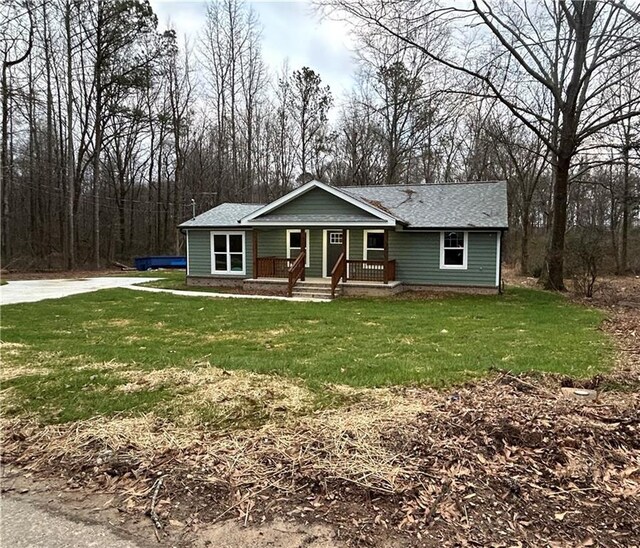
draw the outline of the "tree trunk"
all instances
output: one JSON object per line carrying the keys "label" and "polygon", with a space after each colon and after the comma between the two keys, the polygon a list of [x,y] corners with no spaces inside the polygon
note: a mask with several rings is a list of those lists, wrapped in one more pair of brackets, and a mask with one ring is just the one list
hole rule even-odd
{"label": "tree trunk", "polygon": [[103,89],[102,82],[102,59],[103,51],[102,36],[103,14],[104,7],[102,0],[98,0],[97,11],[98,9],[96,32],[96,58],[94,70],[94,76],[96,93],[95,112],[95,145],[93,162],[92,194],[93,202],[93,264],[96,269],[100,269],[100,201],[99,197],[100,175],[100,160],[102,145],[102,111],[103,107],[102,100]]}
{"label": "tree trunk", "polygon": [[10,240],[10,213],[9,198],[11,187],[9,161],[8,139],[9,135],[8,123],[9,119],[9,99],[8,76],[8,67],[3,63],[2,72],[2,119],[0,165],[0,180],[2,196],[2,224],[1,247],[2,262],[5,264],[11,259]]}
{"label": "tree trunk", "polygon": [[75,268],[74,215],[74,156],[73,133],[73,87],[72,64],[71,23],[71,3],[67,2],[65,18],[67,65],[67,147],[65,222],[65,263],[67,268],[71,270]]}
{"label": "tree trunk", "polygon": [[620,274],[626,273],[628,266],[628,242],[629,228],[631,220],[631,189],[629,169],[629,162],[630,140],[628,132],[626,132],[623,150],[623,199],[621,247],[619,265]]}
{"label": "tree trunk", "polygon": [[570,161],[570,156],[558,155],[557,163],[554,167],[553,206],[550,241],[541,280],[544,288],[550,290],[561,291],[565,290],[563,269],[564,263],[564,251],[567,215],[567,203]]}
{"label": "tree trunk", "polygon": [[520,274],[527,277],[529,274],[529,250],[530,230],[531,226],[530,219],[531,215],[529,209],[525,208],[522,215],[522,234],[520,250]]}

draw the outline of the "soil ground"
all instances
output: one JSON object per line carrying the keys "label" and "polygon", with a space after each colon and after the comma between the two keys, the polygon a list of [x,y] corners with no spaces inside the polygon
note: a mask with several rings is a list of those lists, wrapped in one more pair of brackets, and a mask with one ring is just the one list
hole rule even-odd
{"label": "soil ground", "polygon": [[[568,377],[549,375],[514,375],[499,370],[489,379],[443,391],[407,388],[387,391],[392,404],[382,414],[375,398],[287,425],[193,440],[186,447],[164,443],[162,424],[151,430],[157,441],[157,450],[141,450],[134,432],[118,444],[97,426],[94,438],[81,437],[71,424],[44,432],[26,422],[6,421],[3,434],[4,492],[55,507],[82,519],[110,524],[143,541],[169,546],[491,546],[640,546],[640,278],[604,279],[593,298],[583,304],[605,309],[609,318],[602,327],[614,337],[618,351],[616,367],[610,372],[579,383]],[[597,390],[597,401],[564,397],[561,388],[573,386]],[[152,506],[162,528],[156,530],[151,520]],[[533,284],[532,280],[511,277],[511,283]]]}

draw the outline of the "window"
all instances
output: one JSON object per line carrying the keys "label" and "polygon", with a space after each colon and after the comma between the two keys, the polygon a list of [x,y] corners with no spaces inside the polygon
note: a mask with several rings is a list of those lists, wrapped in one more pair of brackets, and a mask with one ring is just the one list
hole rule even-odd
{"label": "window", "polygon": [[384,231],[368,231],[364,230],[364,260],[384,260]]}
{"label": "window", "polygon": [[[301,230],[287,230],[287,258],[296,258],[301,251]],[[310,243],[309,230],[305,230],[306,236],[306,267],[310,267]]]}
{"label": "window", "polygon": [[245,274],[244,242],[245,238],[244,233],[226,233],[212,232],[212,273]]}
{"label": "window", "polygon": [[342,232],[333,232],[329,233],[329,240],[330,244],[341,245],[343,242],[343,236]]}
{"label": "window", "polygon": [[441,232],[441,239],[440,264],[441,269],[467,269],[467,239],[468,241],[467,232]]}

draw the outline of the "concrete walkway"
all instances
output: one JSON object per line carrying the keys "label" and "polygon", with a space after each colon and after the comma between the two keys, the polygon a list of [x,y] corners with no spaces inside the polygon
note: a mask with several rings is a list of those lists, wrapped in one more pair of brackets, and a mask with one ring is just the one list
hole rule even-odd
{"label": "concrete walkway", "polygon": [[142,548],[143,545],[135,543],[120,537],[104,526],[73,521],[67,518],[45,511],[26,501],[3,496],[1,503],[0,546],[18,548]]}
{"label": "concrete walkway", "polygon": [[174,294],[174,296],[242,299],[275,300],[306,302],[329,302],[328,300],[312,298],[241,294],[175,290],[140,286],[136,284],[158,280],[163,278],[119,277],[108,277],[85,278],[75,279],[49,279],[18,281],[10,281],[4,285],[0,286],[0,305],[7,305],[61,298],[77,294],[92,292],[103,289],[118,288],[127,288],[142,291]]}
{"label": "concrete walkway", "polygon": [[40,301],[48,299],[55,299],[77,294],[86,293],[104,289],[126,287],[131,287],[136,284],[157,280],[161,278],[121,277],[108,277],[85,278],[75,279],[50,279],[15,281],[10,281],[4,285],[0,286],[0,305],[6,305]]}
{"label": "concrete walkway", "polygon": [[169,293],[180,296],[197,297],[223,298],[238,299],[276,300],[286,301],[307,302],[311,302],[326,303],[331,301],[327,299],[323,299],[299,297],[272,296],[266,295],[241,294],[208,292],[204,291],[175,290],[149,287],[136,286],[132,285],[127,287],[130,289],[141,291]]}

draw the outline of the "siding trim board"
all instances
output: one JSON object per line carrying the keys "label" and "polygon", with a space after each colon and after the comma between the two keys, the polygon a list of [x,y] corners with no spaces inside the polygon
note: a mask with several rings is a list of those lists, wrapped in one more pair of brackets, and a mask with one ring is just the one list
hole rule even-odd
{"label": "siding trim board", "polygon": [[190,274],[190,268],[189,247],[189,230],[185,230],[186,243],[185,247],[186,249],[186,276],[188,277]]}
{"label": "siding trim board", "polygon": [[501,253],[502,233],[497,231],[496,236],[496,286],[498,287],[500,286],[501,270]]}

